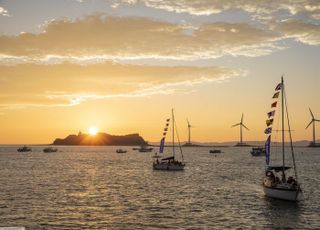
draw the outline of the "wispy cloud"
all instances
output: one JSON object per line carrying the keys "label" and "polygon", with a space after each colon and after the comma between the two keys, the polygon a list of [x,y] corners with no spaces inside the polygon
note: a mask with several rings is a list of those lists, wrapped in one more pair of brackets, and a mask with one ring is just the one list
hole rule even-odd
{"label": "wispy cloud", "polygon": [[86,101],[95,100],[147,97],[157,95],[166,95],[184,93],[189,93],[193,90],[197,90],[196,86],[212,82],[222,82],[232,77],[244,75],[245,72],[226,68],[216,67],[201,67],[179,66],[168,67],[162,66],[128,65],[120,64],[109,62],[108,63],[94,64],[86,66],[68,63],[53,65],[23,64],[12,66],[3,66],[0,70],[0,89],[2,93],[0,97],[0,109],[19,109],[33,107],[53,107],[76,106]]}
{"label": "wispy cloud", "polygon": [[288,20],[278,24],[278,26],[276,26],[276,30],[280,31],[282,32],[284,37],[292,38],[302,43],[304,43],[310,45],[320,45],[320,25],[311,24],[309,23],[305,23],[301,21],[293,20]]}
{"label": "wispy cloud", "polygon": [[9,17],[10,15],[8,11],[2,7],[0,7],[0,16],[4,16]]}
{"label": "wispy cloud", "polygon": [[216,14],[230,10],[241,10],[250,13],[254,18],[263,19],[267,17],[278,18],[278,13],[282,11],[282,13],[287,12],[290,16],[303,15],[309,18],[319,19],[320,9],[318,1],[310,0],[302,0],[298,1],[286,0],[279,1],[273,0],[262,1],[250,0],[244,0],[240,2],[236,0],[221,1],[217,0],[196,0],[192,1],[188,0],[177,0],[173,1],[169,0],[156,1],[152,0],[113,0],[117,6],[126,5],[134,5],[143,4],[148,7],[178,13],[187,13],[192,15],[203,16]]}
{"label": "wispy cloud", "polygon": [[0,36],[0,57],[1,63],[28,62],[32,63],[54,61],[60,63],[67,60],[77,62],[111,60],[141,60],[145,59],[168,60],[196,60],[220,57],[224,55],[234,55],[257,56],[270,53],[281,48],[276,46],[274,42],[279,39],[278,34],[266,29],[261,29],[242,23],[214,23],[193,27],[189,25],[155,21],[147,18],[113,17],[107,17],[103,15],[94,15],[74,21],[66,20],[49,22],[42,33],[38,34],[23,33],[16,37]]}

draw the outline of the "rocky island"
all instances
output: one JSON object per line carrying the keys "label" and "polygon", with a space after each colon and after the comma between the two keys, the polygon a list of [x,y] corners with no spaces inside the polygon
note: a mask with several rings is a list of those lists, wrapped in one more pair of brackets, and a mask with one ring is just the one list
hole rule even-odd
{"label": "rocky island", "polygon": [[111,146],[132,146],[147,145],[147,142],[138,134],[132,134],[120,136],[116,135],[112,135],[105,133],[97,133],[96,135],[82,134],[80,131],[78,135],[76,135],[72,134],[63,139],[59,138],[55,139],[53,143],[51,144],[56,145],[97,145],[104,146],[102,145]]}

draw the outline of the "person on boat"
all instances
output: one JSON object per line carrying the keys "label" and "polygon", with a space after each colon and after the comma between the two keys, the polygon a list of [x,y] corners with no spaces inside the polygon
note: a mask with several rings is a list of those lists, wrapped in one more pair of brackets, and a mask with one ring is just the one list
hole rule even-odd
{"label": "person on boat", "polygon": [[275,176],[273,172],[271,171],[267,171],[266,174],[267,178],[268,177],[273,181],[275,181]]}
{"label": "person on boat", "polygon": [[295,179],[291,176],[289,177],[288,178],[287,183],[292,185],[295,186],[297,185],[297,183]]}
{"label": "person on boat", "polygon": [[159,160],[157,158],[156,160],[156,164],[159,164]]}
{"label": "person on boat", "polygon": [[287,183],[292,184],[293,180],[292,176],[290,176],[289,178],[288,176]]}

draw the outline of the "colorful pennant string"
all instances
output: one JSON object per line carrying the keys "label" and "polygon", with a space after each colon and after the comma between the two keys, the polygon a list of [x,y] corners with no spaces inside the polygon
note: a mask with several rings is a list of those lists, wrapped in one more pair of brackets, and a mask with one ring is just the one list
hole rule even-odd
{"label": "colorful pennant string", "polygon": [[[273,110],[267,113],[268,118],[266,121],[267,128],[265,129],[264,133],[268,135],[267,139],[265,143],[266,157],[266,164],[269,165],[270,157],[270,145],[271,139],[272,127],[274,119],[273,118],[275,115],[275,110]],[[277,98],[278,100],[280,93],[281,88],[282,90],[282,83],[280,83],[276,86],[275,91],[276,91],[273,96],[273,97],[271,98],[276,99],[271,105],[271,108],[275,108],[277,107]]]}

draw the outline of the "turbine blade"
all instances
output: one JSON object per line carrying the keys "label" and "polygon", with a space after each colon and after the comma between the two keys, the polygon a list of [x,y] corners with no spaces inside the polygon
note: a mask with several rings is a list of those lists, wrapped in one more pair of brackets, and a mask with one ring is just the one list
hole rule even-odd
{"label": "turbine blade", "polygon": [[237,124],[230,126],[233,127],[241,125],[241,123],[237,123]]}
{"label": "turbine blade", "polygon": [[311,120],[309,124],[307,125],[305,129],[306,129],[315,121]]}
{"label": "turbine blade", "polygon": [[320,122],[320,120],[316,119],[315,120],[315,121]]}
{"label": "turbine blade", "polygon": [[309,110],[311,114],[312,118],[313,120],[314,118],[314,116],[309,106]]}
{"label": "turbine blade", "polygon": [[242,126],[246,128],[248,130],[249,130],[243,123]]}
{"label": "turbine blade", "polygon": [[242,113],[241,122],[242,124],[243,120],[244,114]]}
{"label": "turbine blade", "polygon": [[190,124],[187,117],[186,121],[187,120],[188,127],[190,127]]}

